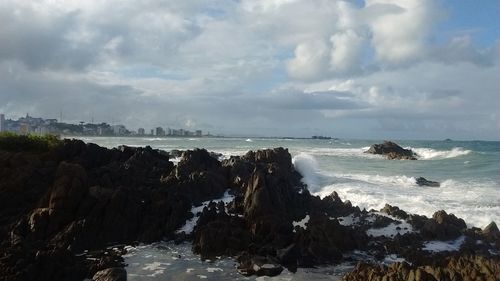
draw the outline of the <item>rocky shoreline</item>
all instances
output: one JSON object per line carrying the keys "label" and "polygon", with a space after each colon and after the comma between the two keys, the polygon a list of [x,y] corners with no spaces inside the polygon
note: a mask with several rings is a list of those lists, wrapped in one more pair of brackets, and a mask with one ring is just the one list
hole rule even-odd
{"label": "rocky shoreline", "polygon": [[[201,149],[181,152],[179,163],[174,164],[167,152],[146,148],[123,147],[108,149],[76,140],[64,140],[63,144],[46,152],[0,152],[0,280],[82,280],[86,278],[97,280],[126,280],[122,255],[126,252],[121,245],[169,240],[178,242],[191,241],[193,251],[203,259],[224,256],[234,257],[239,263],[238,271],[246,275],[278,275],[285,268],[293,272],[299,267],[310,267],[347,261],[356,262],[347,253],[361,251],[369,256],[345,276],[344,280],[500,280],[500,233],[494,222],[484,229],[468,228],[463,220],[443,211],[436,212],[432,218],[408,213],[388,204],[381,210],[361,210],[347,201],[342,201],[335,192],[323,199],[311,195],[293,166],[289,152],[283,148],[251,151],[243,156],[234,156],[221,161],[213,154]],[[380,265],[389,255],[401,261],[388,266]]]}

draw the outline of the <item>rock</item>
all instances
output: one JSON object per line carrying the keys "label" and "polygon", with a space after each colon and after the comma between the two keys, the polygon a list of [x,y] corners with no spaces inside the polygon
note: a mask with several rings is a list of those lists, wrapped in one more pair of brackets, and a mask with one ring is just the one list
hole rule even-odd
{"label": "rock", "polygon": [[351,281],[392,280],[402,280],[406,281],[423,280],[435,281],[444,280],[497,280],[500,276],[500,258],[496,257],[492,257],[488,258],[480,256],[453,256],[444,258],[438,257],[433,261],[428,264],[420,265],[411,265],[407,263],[401,262],[394,263],[388,266],[381,266],[373,264],[363,263],[359,263],[352,272],[346,274],[343,278],[344,281]]}
{"label": "rock", "polygon": [[409,149],[405,149],[401,147],[395,143],[390,141],[385,141],[381,144],[375,144],[370,147],[365,153],[385,155],[388,159],[411,160],[416,160],[416,153]]}
{"label": "rock", "polygon": [[246,228],[245,220],[237,216],[230,216],[224,211],[225,207],[223,203],[216,204],[212,202],[202,212],[194,229],[193,240],[193,252],[199,254],[202,259],[211,259],[217,256],[233,256],[247,249],[251,241],[251,234]]}
{"label": "rock", "polygon": [[444,210],[440,210],[433,214],[433,218],[425,222],[421,230],[421,234],[427,239],[450,240],[458,238],[463,232],[467,227],[464,220],[459,218],[452,214],[447,214]]}
{"label": "rock", "polygon": [[492,242],[497,241],[500,239],[500,232],[495,222],[492,222],[482,230],[482,235],[487,239]]}
{"label": "rock", "polygon": [[381,209],[380,212],[385,213],[391,216],[401,219],[405,220],[409,218],[409,215],[404,211],[395,206],[394,207],[388,204],[385,204],[384,208]]}
{"label": "rock", "polygon": [[88,190],[87,181],[87,175],[85,169],[81,166],[77,164],[70,164],[62,161],[57,170],[56,176],[56,180],[50,192],[48,208],[63,210],[71,213],[75,212]]}
{"label": "rock", "polygon": [[[417,232],[392,237],[367,237],[366,230],[371,227],[388,225],[392,220],[380,217],[374,222],[373,217],[347,201],[343,202],[335,192],[323,199],[311,195],[301,181],[301,175],[294,169],[288,149],[279,148],[256,151],[220,162],[214,154],[202,149],[183,151],[179,163],[174,166],[166,153],[149,147],[139,148],[122,146],[112,150],[74,140],[65,140],[61,146],[43,154],[0,152],[0,264],[3,280],[81,280],[88,276],[98,280],[121,280],[124,275],[122,253],[108,250],[109,244],[149,243],[162,240],[192,241],[193,250],[204,259],[219,256],[239,256],[240,270],[246,274],[274,276],[280,273],[285,265],[292,273],[300,266],[306,267],[345,261],[345,254],[357,250],[369,253],[379,260],[390,254],[396,254],[406,258],[413,266],[401,264],[385,267],[359,266],[357,273],[390,278],[441,276],[449,267],[458,268],[455,264],[463,262],[474,277],[487,277],[481,272],[495,272],[497,259],[489,260],[491,254],[498,250],[499,243],[490,243],[499,236],[497,227],[493,224],[482,230],[467,229],[464,221],[443,211],[438,212],[431,218],[408,214],[397,207],[386,205],[381,211],[400,219],[407,219]],[[449,240],[465,234],[464,245],[457,254],[465,257],[465,252],[486,255],[482,261],[478,256],[461,260],[449,260],[450,267],[443,263],[446,254],[431,254],[422,250],[423,242],[434,239]],[[200,214],[192,234],[175,232],[193,215],[190,210],[206,201],[220,198],[228,189],[235,199],[228,204],[211,202]],[[336,218],[350,216],[358,222],[349,226],[341,225]],[[79,255],[85,250],[90,250],[85,256]]]}
{"label": "rock", "polygon": [[416,184],[420,186],[438,187],[440,187],[440,182],[430,181],[422,177],[418,177],[416,180]]}
{"label": "rock", "polygon": [[247,253],[245,253],[238,257],[239,266],[238,264],[238,271],[242,274],[246,276],[254,275],[261,276],[270,276],[270,277],[278,275],[283,271],[283,267],[276,261],[270,258],[256,255],[250,255]]}
{"label": "rock", "polygon": [[126,272],[124,268],[116,267],[112,268],[108,268],[103,270],[98,271],[92,278],[93,281],[125,281],[127,280],[127,276]]}

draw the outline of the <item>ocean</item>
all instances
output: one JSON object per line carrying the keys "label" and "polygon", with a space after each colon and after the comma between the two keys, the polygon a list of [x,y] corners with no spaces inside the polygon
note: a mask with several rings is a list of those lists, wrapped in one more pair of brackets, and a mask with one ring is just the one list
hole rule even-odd
{"label": "ocean", "polygon": [[[401,147],[410,148],[419,155],[419,160],[388,160],[381,156],[362,153],[370,146],[383,140],[352,140],[348,139],[316,140],[311,139],[217,138],[90,137],[77,137],[87,142],[91,142],[110,148],[121,145],[136,146],[149,146],[163,150],[203,148],[221,154],[225,157],[243,154],[250,150],[278,147],[288,148],[292,156],[295,167],[301,174],[311,193],[323,197],[336,191],[343,200],[348,200],[361,208],[380,210],[386,203],[400,207],[407,212],[430,216],[438,210],[444,210],[464,219],[469,226],[483,228],[492,221],[500,223],[500,142],[474,141],[396,141]],[[130,280],[179,280],[234,280],[237,276],[241,280],[255,280],[255,277],[246,278],[237,274],[232,259],[225,259],[209,262],[202,262],[190,253],[189,245],[174,245],[170,243],[151,244],[130,249],[125,261],[129,264],[127,270]],[[295,274],[285,272],[281,275],[272,279],[264,277],[256,280],[338,280],[340,272],[349,268],[349,264],[328,268],[302,270]],[[417,185],[415,179],[419,177],[440,182],[441,187],[422,187]],[[173,252],[183,253],[179,259]]]}

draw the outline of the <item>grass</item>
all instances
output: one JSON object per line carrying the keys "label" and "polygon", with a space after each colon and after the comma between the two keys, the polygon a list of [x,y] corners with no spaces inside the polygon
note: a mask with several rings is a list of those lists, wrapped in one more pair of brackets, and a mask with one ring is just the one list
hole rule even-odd
{"label": "grass", "polygon": [[61,140],[58,136],[52,135],[34,135],[30,134],[26,135],[18,135],[14,133],[8,132],[0,132],[0,150],[19,152],[21,151],[40,152],[44,152],[50,150],[50,149],[59,145],[63,142]]}

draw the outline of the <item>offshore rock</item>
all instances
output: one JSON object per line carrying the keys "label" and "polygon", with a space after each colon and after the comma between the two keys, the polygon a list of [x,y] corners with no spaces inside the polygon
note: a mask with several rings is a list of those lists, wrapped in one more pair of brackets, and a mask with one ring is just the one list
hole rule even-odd
{"label": "offshore rock", "polygon": [[384,155],[389,159],[394,160],[392,159],[405,160],[417,160],[417,155],[413,151],[409,149],[405,149],[393,142],[389,141],[385,141],[381,144],[375,144],[370,147],[365,153]]}
{"label": "offshore rock", "polygon": [[416,184],[419,186],[439,187],[440,187],[440,183],[438,182],[428,180],[422,177],[418,177],[416,180]]}

